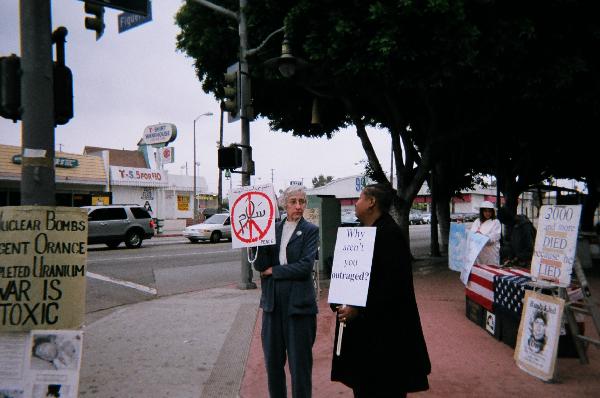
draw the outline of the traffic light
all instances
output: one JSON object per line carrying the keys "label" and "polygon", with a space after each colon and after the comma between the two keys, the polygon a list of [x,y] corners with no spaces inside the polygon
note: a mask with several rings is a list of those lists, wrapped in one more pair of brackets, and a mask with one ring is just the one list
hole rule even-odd
{"label": "traffic light", "polygon": [[[0,116],[15,121],[21,120],[21,85],[20,58],[13,54],[8,57],[0,57]],[[53,76],[54,84],[53,88],[54,102],[54,120],[56,125],[65,125],[73,116],[73,80],[71,70],[66,66],[55,62],[53,66]]]}
{"label": "traffic light", "polygon": [[220,147],[218,150],[218,168],[222,170],[231,170],[236,169],[242,166],[242,149],[236,146],[231,146],[227,147]]}
{"label": "traffic light", "polygon": [[240,109],[239,92],[238,81],[239,83],[239,76],[237,71],[231,71],[224,74],[224,79],[226,84],[223,90],[224,98],[225,98],[221,104],[222,110],[229,112],[231,117],[236,117],[239,113]]}
{"label": "traffic light", "polygon": [[20,58],[13,54],[8,57],[0,57],[0,116],[8,119],[12,119],[15,122],[21,119],[21,115],[20,70]]}
{"label": "traffic light", "polygon": [[73,116],[73,78],[71,70],[66,66],[55,62],[53,67],[54,87],[54,120],[56,125],[65,125]]}
{"label": "traffic light", "polygon": [[86,2],[84,6],[85,13],[94,15],[94,17],[89,16],[85,18],[85,28],[96,31],[96,40],[99,40],[103,34],[105,26],[104,21],[104,7],[99,5]]}

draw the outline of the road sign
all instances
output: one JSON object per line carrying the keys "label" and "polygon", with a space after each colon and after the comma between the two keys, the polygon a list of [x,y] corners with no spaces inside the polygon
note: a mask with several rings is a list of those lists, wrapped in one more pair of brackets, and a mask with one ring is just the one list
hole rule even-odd
{"label": "road sign", "polygon": [[240,187],[230,193],[229,203],[233,203],[231,210],[232,246],[234,248],[251,247],[269,245],[275,244],[275,240],[274,221],[276,209],[276,202],[272,184],[257,186],[250,186]]}
{"label": "road sign", "polygon": [[80,0],[90,3],[94,3],[99,5],[105,7],[122,10],[123,11],[145,16],[149,15],[150,5],[150,0]]}
{"label": "road sign", "polygon": [[145,16],[133,13],[125,12],[118,15],[118,33],[121,33],[138,26],[152,20],[152,16],[151,7],[149,7],[147,16]]}

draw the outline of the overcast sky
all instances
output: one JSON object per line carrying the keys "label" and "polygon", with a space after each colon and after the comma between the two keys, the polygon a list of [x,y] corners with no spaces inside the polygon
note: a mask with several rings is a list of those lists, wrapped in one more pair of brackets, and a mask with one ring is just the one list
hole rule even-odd
{"label": "overcast sky", "polygon": [[[56,150],[81,154],[85,145],[134,150],[146,126],[161,123],[174,123],[178,130],[177,139],[171,144],[175,149],[175,163],[165,167],[173,174],[186,174],[184,166],[187,160],[189,176],[193,174],[193,120],[202,113],[212,112],[214,116],[200,117],[196,123],[196,156],[200,164],[198,173],[206,178],[210,191],[216,192],[218,175],[216,149],[219,127],[219,104],[212,95],[203,92],[194,72],[192,59],[175,50],[175,44],[178,28],[174,23],[174,16],[183,1],[178,0],[154,0],[153,5],[153,21],[118,34],[117,21],[119,10],[105,9],[105,33],[99,41],[95,41],[95,32],[84,28],[84,2],[77,0],[52,0],[52,29],[64,25],[68,30],[66,53],[66,62],[74,75],[74,117],[68,124],[55,128]],[[366,158],[354,129],[340,131],[332,140],[296,138],[280,132],[270,131],[266,120],[260,119],[251,123],[250,140],[256,165],[256,174],[252,179],[253,183],[271,182],[272,170],[276,191],[288,185],[290,180],[303,180],[307,187],[312,187],[311,179],[320,174],[331,175],[337,178],[363,173],[363,166],[357,163]],[[0,55],[20,54],[19,19],[19,0],[0,0]],[[385,131],[369,130],[369,134],[384,169],[389,173],[390,161],[390,137]],[[21,124],[0,117],[0,144],[21,145]],[[240,142],[240,122],[228,124],[225,117],[224,144]],[[239,184],[239,175],[234,175],[233,185]],[[224,188],[230,183],[224,180]]]}

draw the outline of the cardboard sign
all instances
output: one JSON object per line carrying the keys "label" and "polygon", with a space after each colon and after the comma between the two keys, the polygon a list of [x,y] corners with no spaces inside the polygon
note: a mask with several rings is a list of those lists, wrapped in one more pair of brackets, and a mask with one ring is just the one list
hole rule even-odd
{"label": "cardboard sign", "polygon": [[532,279],[546,281],[564,287],[570,285],[572,269],[575,257],[581,210],[581,205],[546,205],[541,207],[540,212],[534,249],[531,266]]}
{"label": "cardboard sign", "polygon": [[345,304],[364,307],[367,299],[376,231],[376,227],[340,227],[337,234],[328,300],[329,303]]}
{"label": "cardboard sign", "polygon": [[524,306],[521,318],[515,349],[514,358],[519,368],[532,375],[546,381],[553,378],[558,347],[564,304],[565,300],[531,291],[525,291]]}
{"label": "cardboard sign", "polygon": [[275,244],[275,218],[277,206],[272,184],[264,184],[266,185],[238,187],[230,192],[229,201],[231,205],[231,224],[232,248],[253,247]]}
{"label": "cardboard sign", "polygon": [[87,258],[87,235],[88,231],[87,214],[84,209],[67,207],[15,206],[0,208],[0,332],[26,331],[34,329],[75,329],[80,327],[84,320],[86,258]]}

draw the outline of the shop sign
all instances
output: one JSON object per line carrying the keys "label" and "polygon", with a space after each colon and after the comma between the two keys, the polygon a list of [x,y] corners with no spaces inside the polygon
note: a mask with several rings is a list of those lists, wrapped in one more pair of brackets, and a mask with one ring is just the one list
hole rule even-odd
{"label": "shop sign", "polygon": [[113,184],[128,185],[125,183],[134,183],[131,185],[161,186],[165,186],[168,184],[166,172],[161,170],[155,170],[144,168],[132,168],[128,167],[110,166],[111,176],[111,180]]}
{"label": "shop sign", "polygon": [[190,200],[189,196],[185,195],[177,195],[177,200],[178,210],[181,211],[188,211],[189,209]]}
{"label": "shop sign", "polygon": [[[78,167],[79,163],[77,159],[73,159],[60,157],[56,157],[54,161],[54,163],[56,167],[68,168],[73,168]],[[14,155],[12,158],[12,162],[15,164],[22,164],[22,156],[20,155]]]}
{"label": "shop sign", "polygon": [[175,125],[170,123],[165,123],[163,124],[159,124],[148,126],[144,129],[143,135],[143,139],[146,144],[151,145],[162,144],[166,144],[175,140],[177,135],[177,129]]}

